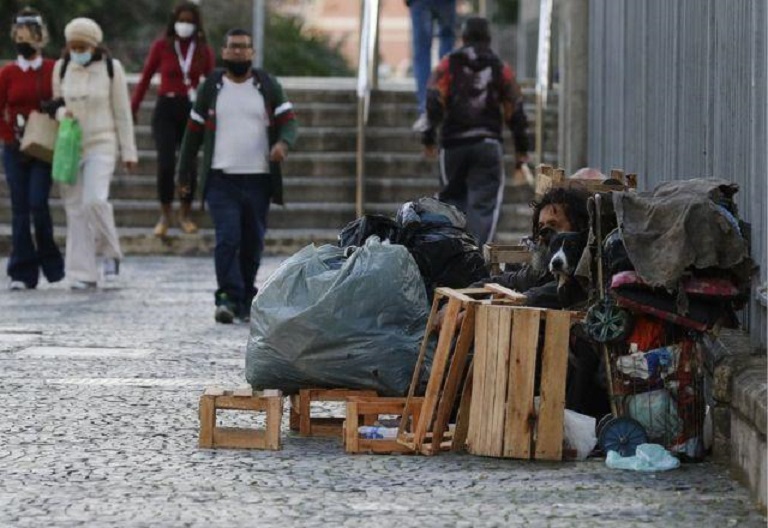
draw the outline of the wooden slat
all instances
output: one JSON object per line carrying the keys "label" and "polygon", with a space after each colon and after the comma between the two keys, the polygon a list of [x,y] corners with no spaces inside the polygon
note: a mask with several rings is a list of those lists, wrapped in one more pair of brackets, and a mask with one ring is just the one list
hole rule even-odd
{"label": "wooden slat", "polygon": [[445,297],[439,292],[440,288],[434,294],[432,307],[428,319],[425,333],[423,338],[406,399],[405,410],[398,428],[398,441],[402,440],[404,442],[410,442],[410,440],[406,440],[404,435],[410,414],[409,415],[410,407],[409,402],[414,397],[414,393],[418,385],[422,367],[428,348],[429,342],[434,331],[435,324],[438,318],[441,300]]}
{"label": "wooden slat", "polygon": [[562,460],[563,426],[565,403],[565,391],[568,356],[568,349],[570,326],[570,314],[549,309],[547,314],[541,373],[540,394],[540,404],[537,427],[535,458],[543,460]]}
{"label": "wooden slat", "polygon": [[358,429],[359,425],[358,404],[356,401],[348,401],[346,405],[345,437],[344,442],[345,451],[349,453],[354,453],[359,452],[359,440]]}
{"label": "wooden slat", "polygon": [[247,386],[245,387],[241,387],[236,389],[232,391],[232,397],[253,397],[254,392],[251,386]]}
{"label": "wooden slat", "polygon": [[471,361],[467,371],[457,418],[452,450],[457,451],[463,450],[466,446],[468,435],[473,384],[474,372],[474,361]]}
{"label": "wooden slat", "polygon": [[448,298],[458,300],[467,303],[472,302],[474,299],[467,294],[473,290],[457,290],[450,288],[441,287],[437,289],[442,295]]}
{"label": "wooden slat", "polygon": [[475,316],[475,307],[472,303],[465,305],[464,316],[449,367],[438,408],[433,429],[433,444],[439,445],[442,441],[442,435],[447,428],[452,411],[456,402],[458,391],[465,374],[469,352],[474,340]]}
{"label": "wooden slat", "polygon": [[472,397],[470,403],[469,421],[467,435],[467,448],[470,453],[477,453],[480,446],[481,432],[485,419],[484,408],[485,404],[484,395],[487,349],[487,333],[489,306],[478,306],[476,313],[475,344],[473,360],[473,378]]}
{"label": "wooden slat", "polygon": [[300,431],[300,426],[299,395],[291,395],[290,397],[289,426],[290,430],[295,431]]}
{"label": "wooden slat", "polygon": [[240,397],[226,394],[223,396],[215,396],[215,405],[216,409],[225,410],[267,411],[268,398],[252,397]]}
{"label": "wooden slat", "polygon": [[218,448],[235,449],[265,449],[265,432],[262,430],[238,428],[215,428],[213,434],[213,439],[214,447]]}
{"label": "wooden slat", "polygon": [[497,307],[489,311],[486,342],[486,355],[485,362],[486,370],[483,395],[484,406],[480,411],[485,414],[485,422],[480,433],[480,449],[481,454],[489,456],[492,450],[493,438],[495,434],[494,427],[494,399],[496,392],[496,386],[499,380],[498,365],[498,355],[497,351],[498,341],[498,331],[500,315],[500,308]]}
{"label": "wooden slat", "polygon": [[214,443],[213,434],[216,420],[214,402],[214,396],[203,395],[200,399],[199,406],[199,420],[200,424],[199,437],[199,442],[198,444],[200,448],[212,448]]}
{"label": "wooden slat", "polygon": [[450,298],[447,305],[440,333],[424,398],[421,415],[414,432],[414,441],[419,451],[425,438],[433,423],[445,371],[450,354],[457,318],[463,303],[457,298]]}
{"label": "wooden slat", "polygon": [[358,448],[356,452],[361,453],[377,453],[381,454],[390,453],[399,453],[406,454],[414,452],[411,449],[393,439],[359,439],[358,444]]}
{"label": "wooden slat", "polygon": [[490,283],[483,286],[487,291],[501,295],[507,300],[511,301],[514,303],[524,304],[527,300],[527,298],[524,294],[511,289],[507,288],[495,283]]}
{"label": "wooden slat", "polygon": [[281,426],[283,411],[283,399],[281,393],[280,396],[273,396],[268,398],[269,402],[266,419],[265,449],[276,450],[281,449]]}
{"label": "wooden slat", "polygon": [[491,351],[496,356],[495,377],[495,382],[491,388],[492,392],[491,396],[492,406],[488,409],[490,424],[487,455],[500,457],[503,453],[505,425],[505,418],[509,364],[510,346],[510,341],[512,329],[512,320],[513,308],[497,307],[494,311],[496,318],[496,329],[491,335],[489,332],[489,341],[495,337],[496,345]]}
{"label": "wooden slat", "polygon": [[224,389],[219,387],[212,386],[210,387],[206,387],[204,393],[204,395],[209,396],[223,396],[225,393]]}
{"label": "wooden slat", "polygon": [[534,416],[534,382],[536,362],[536,354],[541,316],[534,310],[515,310],[512,334],[511,354],[509,364],[509,392],[506,415],[505,438],[503,454],[509,457],[527,459],[531,457],[532,423]]}
{"label": "wooden slat", "polygon": [[312,434],[310,410],[310,396],[308,391],[302,390],[299,395],[299,431],[301,436],[311,436]]}

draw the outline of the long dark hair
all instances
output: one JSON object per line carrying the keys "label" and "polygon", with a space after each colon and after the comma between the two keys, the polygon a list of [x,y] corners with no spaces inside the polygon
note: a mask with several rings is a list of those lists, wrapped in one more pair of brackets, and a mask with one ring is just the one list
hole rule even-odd
{"label": "long dark hair", "polygon": [[174,26],[180,14],[184,12],[188,12],[192,14],[194,19],[194,23],[197,27],[194,36],[198,43],[198,48],[207,43],[207,39],[204,28],[201,13],[198,5],[189,1],[183,1],[176,5],[169,17],[165,33],[166,38],[172,43],[176,36],[176,34]]}
{"label": "long dark hair", "polygon": [[176,34],[174,26],[180,14],[184,12],[192,13],[196,30],[193,36],[197,43],[192,61],[194,65],[198,65],[204,60],[207,44],[207,40],[199,7],[196,3],[184,1],[176,5],[171,13],[166,27],[165,36],[169,46],[173,47]]}

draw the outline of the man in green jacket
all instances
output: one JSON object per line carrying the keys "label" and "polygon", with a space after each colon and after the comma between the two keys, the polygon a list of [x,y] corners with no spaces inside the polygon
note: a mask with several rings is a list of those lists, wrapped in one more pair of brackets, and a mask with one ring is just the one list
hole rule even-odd
{"label": "man in green jacket", "polygon": [[256,293],[255,281],[264,244],[270,201],[283,204],[280,165],[296,138],[297,126],[292,106],[275,78],[262,70],[250,68],[253,55],[252,38],[246,30],[234,29],[227,33],[222,55],[225,70],[215,70],[198,89],[196,101],[191,111],[179,158],[178,177],[179,192],[184,197],[189,195],[198,150],[203,145],[203,198],[207,203],[215,228],[216,245],[214,254],[218,288],[215,295],[215,320],[220,323],[232,323],[235,319],[248,320],[252,301]]}

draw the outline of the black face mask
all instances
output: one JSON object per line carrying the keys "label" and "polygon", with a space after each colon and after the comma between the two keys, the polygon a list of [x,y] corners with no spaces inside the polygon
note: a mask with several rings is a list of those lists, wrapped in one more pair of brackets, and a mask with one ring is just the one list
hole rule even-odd
{"label": "black face mask", "polygon": [[224,60],[223,63],[228,72],[230,72],[233,76],[237,77],[241,77],[245,75],[250,69],[251,65],[250,61],[238,61]]}
{"label": "black face mask", "polygon": [[20,42],[15,45],[18,54],[20,55],[25,59],[29,59],[37,53],[37,49],[27,42]]}

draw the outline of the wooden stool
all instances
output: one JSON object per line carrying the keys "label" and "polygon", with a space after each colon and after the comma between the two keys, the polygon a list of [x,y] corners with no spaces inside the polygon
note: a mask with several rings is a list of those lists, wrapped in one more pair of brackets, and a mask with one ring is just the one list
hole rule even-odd
{"label": "wooden stool", "polygon": [[[200,427],[199,438],[199,448],[207,448],[281,450],[281,437],[280,432],[283,407],[282,393],[278,390],[266,390],[257,395],[249,388],[230,391],[212,387],[207,389],[200,399],[199,410]],[[218,427],[216,421],[216,411],[221,409],[266,412],[266,427],[262,429],[252,429],[228,427]]]}
{"label": "wooden stool", "polygon": [[[372,439],[360,438],[358,432],[359,425],[374,425],[370,421],[373,416],[377,421],[380,415],[393,415],[402,416],[407,398],[349,397],[346,406],[346,415],[344,441],[344,445],[346,453],[412,453],[413,450],[397,442],[397,438]],[[412,398],[409,403],[413,424],[418,422],[420,409],[423,398]]]}
{"label": "wooden stool", "polygon": [[[311,417],[311,402],[346,402],[349,396],[364,396],[373,397],[377,396],[376,392],[371,390],[327,389],[301,389],[298,395],[291,396],[290,420],[290,430],[299,431],[300,435],[305,437],[318,436],[342,437],[344,417]],[[375,422],[375,417],[364,420],[367,425]]]}

